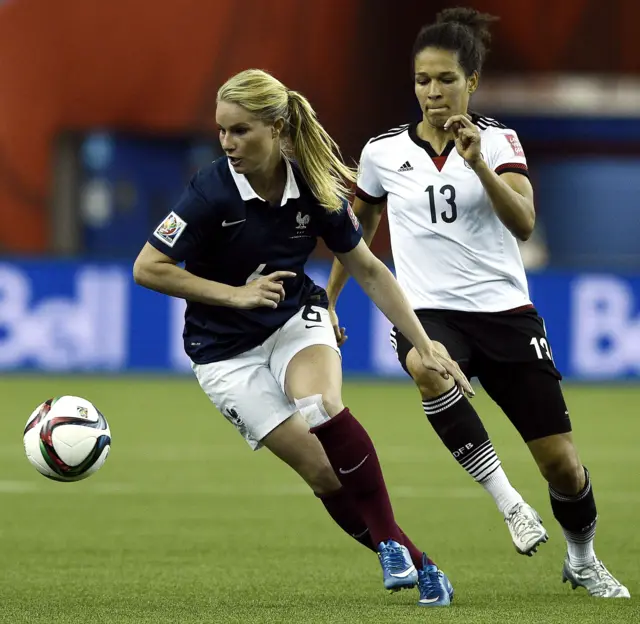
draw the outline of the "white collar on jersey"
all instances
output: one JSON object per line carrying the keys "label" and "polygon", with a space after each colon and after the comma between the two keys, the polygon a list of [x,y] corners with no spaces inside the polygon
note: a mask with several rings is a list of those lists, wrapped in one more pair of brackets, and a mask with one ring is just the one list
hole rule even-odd
{"label": "white collar on jersey", "polygon": [[[266,200],[258,195],[250,185],[244,174],[240,174],[235,171],[228,160],[228,165],[241,197],[244,202],[248,201],[252,199],[258,199],[266,203]],[[300,192],[289,160],[286,157],[284,158],[287,171],[287,178],[280,206],[284,206],[289,199],[296,199],[300,197]]]}

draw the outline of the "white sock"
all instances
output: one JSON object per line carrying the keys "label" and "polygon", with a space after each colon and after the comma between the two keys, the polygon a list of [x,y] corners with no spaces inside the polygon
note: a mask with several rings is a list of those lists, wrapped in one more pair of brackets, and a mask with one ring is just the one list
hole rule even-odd
{"label": "white sock", "polygon": [[493,498],[500,512],[506,517],[507,513],[512,507],[518,503],[523,502],[523,498],[514,487],[510,483],[502,467],[500,465],[488,478],[480,483],[484,488]]}
{"label": "white sock", "polygon": [[594,550],[594,539],[592,538],[585,542],[574,541],[573,534],[563,530],[567,544],[568,555],[570,565],[575,568],[581,568],[591,563],[597,558]]}

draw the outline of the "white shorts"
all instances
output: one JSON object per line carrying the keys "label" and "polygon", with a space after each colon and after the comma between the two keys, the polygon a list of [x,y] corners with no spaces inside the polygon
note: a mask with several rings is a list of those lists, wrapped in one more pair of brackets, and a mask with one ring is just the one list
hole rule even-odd
{"label": "white shorts", "polygon": [[[317,306],[308,306],[301,309],[283,326],[275,332],[261,345],[227,360],[206,364],[192,363],[192,368],[201,387],[220,412],[232,423],[245,439],[251,448],[255,450],[261,447],[261,440],[279,425],[299,410],[295,403],[286,396],[284,388],[287,367],[295,355],[307,347],[314,345],[328,345],[340,353],[327,309]],[[302,319],[303,313],[307,309],[306,317],[311,320]]]}

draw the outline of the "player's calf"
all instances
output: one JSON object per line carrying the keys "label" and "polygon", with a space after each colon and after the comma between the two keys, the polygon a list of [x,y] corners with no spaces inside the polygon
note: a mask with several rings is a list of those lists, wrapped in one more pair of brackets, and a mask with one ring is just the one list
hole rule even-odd
{"label": "player's calf", "polygon": [[[470,402],[450,380],[444,380],[431,371],[424,369],[416,352],[412,348],[406,359],[407,369],[417,385],[423,398],[423,409],[428,420],[437,434],[456,460],[475,480],[481,484],[493,498],[498,508],[505,518],[515,505],[524,501],[521,496],[510,483],[503,469],[483,424]],[[442,353],[447,354],[445,347],[438,342],[434,342],[436,349]],[[441,394],[434,396],[434,392],[441,390]],[[519,542],[515,548],[524,547]]]}
{"label": "player's calf", "polygon": [[334,521],[345,533],[370,550],[377,552],[376,546],[373,542],[371,535],[367,526],[350,495],[342,486],[338,491],[327,493],[329,494],[316,495],[322,503],[326,510]]}
{"label": "player's calf", "polygon": [[553,489],[566,495],[577,494],[585,487],[585,473],[572,439],[572,433],[563,433],[529,441],[528,445],[542,475]]}

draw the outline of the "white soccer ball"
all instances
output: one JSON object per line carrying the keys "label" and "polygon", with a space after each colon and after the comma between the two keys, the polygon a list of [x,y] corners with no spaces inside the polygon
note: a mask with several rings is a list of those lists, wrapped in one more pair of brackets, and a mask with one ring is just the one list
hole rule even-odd
{"label": "white soccer ball", "polygon": [[23,438],[26,455],[31,464],[44,476],[54,480],[66,482],[81,480],[96,472],[105,462],[109,452],[111,443],[111,434],[107,421],[100,411],[88,400],[74,396],[62,396],[48,400],[36,408],[27,421]]}

